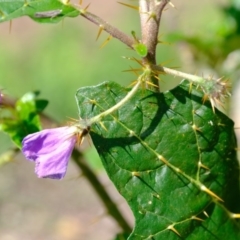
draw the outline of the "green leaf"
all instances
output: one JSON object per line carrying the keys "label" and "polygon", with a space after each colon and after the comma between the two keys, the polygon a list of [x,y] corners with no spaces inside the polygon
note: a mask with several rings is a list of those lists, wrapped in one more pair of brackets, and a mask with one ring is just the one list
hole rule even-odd
{"label": "green leaf", "polygon": [[116,240],[127,240],[129,235],[128,233],[121,233],[117,234],[117,236],[113,239]]}
{"label": "green leaf", "polygon": [[8,21],[24,16],[28,16],[34,20],[38,22],[45,23],[56,23],[60,21],[66,17],[75,17],[79,15],[79,11],[71,5],[64,3],[64,1],[56,0],[8,0],[0,2],[0,22]]}
{"label": "green leaf", "polygon": [[[194,88],[190,93],[188,81],[184,81],[176,89],[163,93],[156,93],[146,90],[141,90],[126,104],[113,114],[102,119],[102,122],[91,126],[91,136],[94,144],[100,156],[106,171],[118,190],[125,198],[132,210],[135,217],[135,227],[128,240],[152,239],[156,240],[165,239],[171,240],[180,239],[209,239],[233,240],[240,239],[240,223],[230,214],[240,212],[239,173],[239,166],[236,157],[236,142],[232,121],[217,109],[214,115],[210,103],[202,101],[203,94]],[[86,119],[94,116],[114,105],[124,97],[129,90],[111,82],[106,82],[98,86],[81,88],[76,94],[81,118]]]}
{"label": "green leaf", "polygon": [[23,138],[27,135],[41,130],[41,123],[38,114],[44,110],[48,103],[48,101],[44,100],[36,99],[40,92],[31,92],[26,94],[20,99],[15,103],[15,108],[10,110],[8,109],[2,109],[6,112],[1,113],[3,114],[0,125],[0,129],[9,135],[18,147],[21,147],[21,143]]}
{"label": "green leaf", "polygon": [[133,45],[134,50],[138,53],[139,56],[144,57],[147,55],[148,51],[147,46],[141,43],[137,43]]}

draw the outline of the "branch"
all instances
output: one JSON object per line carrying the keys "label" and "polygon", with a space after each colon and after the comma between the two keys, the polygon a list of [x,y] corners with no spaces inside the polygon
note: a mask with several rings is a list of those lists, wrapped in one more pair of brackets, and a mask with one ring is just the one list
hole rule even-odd
{"label": "branch", "polygon": [[146,60],[152,62],[150,63],[156,64],[156,47],[158,43],[158,35],[159,31],[160,21],[162,14],[163,11],[169,0],[162,0],[159,2],[155,3],[155,0],[139,0],[140,10],[141,27],[142,37],[142,43],[146,45],[148,50],[148,54],[146,58]]}
{"label": "branch", "polygon": [[119,40],[128,46],[129,48],[133,49],[134,39],[130,37],[116,28],[111,25],[99,17],[91,13],[84,10],[80,10],[80,12],[81,16],[85,18],[98,26],[108,33],[113,37]]}
{"label": "branch", "polygon": [[214,79],[211,75],[207,78],[194,75],[182,72],[165,67],[159,66],[152,66],[152,70],[157,72],[166,73],[170,75],[171,75],[183,78],[189,80],[190,82],[195,84],[201,88],[204,94],[203,100],[209,99],[211,103],[213,111],[214,113],[215,111],[215,107],[218,106],[223,106],[225,98],[231,95],[229,91],[230,86],[227,80],[226,81],[223,77],[216,79]]}
{"label": "branch", "polygon": [[162,14],[163,11],[166,6],[170,0],[160,0],[160,2],[158,1],[155,8],[156,16],[157,21],[159,26],[160,26],[160,22]]}
{"label": "branch", "polygon": [[[161,15],[162,17],[162,12],[167,4],[169,0],[163,0],[159,1],[151,0],[139,0],[140,14],[141,25],[142,43],[147,46],[148,52],[147,56],[143,59],[143,63],[144,65],[151,64],[156,64],[156,50],[158,42],[158,37]],[[152,77],[152,84],[158,87],[153,88],[152,90],[159,92],[160,91],[158,79],[156,77]]]}

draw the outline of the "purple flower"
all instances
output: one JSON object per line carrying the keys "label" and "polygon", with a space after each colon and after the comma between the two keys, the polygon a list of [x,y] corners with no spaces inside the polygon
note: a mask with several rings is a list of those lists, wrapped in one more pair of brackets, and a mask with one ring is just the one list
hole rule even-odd
{"label": "purple flower", "polygon": [[35,172],[39,178],[44,178],[61,179],[65,176],[69,159],[71,155],[72,151],[77,140],[77,134],[80,130],[75,126],[68,127],[63,127],[52,129],[48,129],[38,132],[29,135],[24,138],[22,142],[22,151],[26,158],[31,161],[35,161]]}

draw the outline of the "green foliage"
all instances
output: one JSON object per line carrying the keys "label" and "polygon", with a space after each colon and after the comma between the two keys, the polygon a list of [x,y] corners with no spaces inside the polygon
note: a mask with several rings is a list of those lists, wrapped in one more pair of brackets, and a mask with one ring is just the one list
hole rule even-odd
{"label": "green foliage", "polygon": [[[209,102],[202,103],[203,94],[194,88],[190,93],[189,84],[184,80],[177,88],[165,93],[154,93],[148,90],[140,90],[124,105],[117,111],[105,117],[101,121],[91,127],[91,136],[105,168],[110,178],[120,193],[125,197],[135,216],[135,228],[128,239],[228,239],[240,239],[240,225],[234,218],[231,212],[239,212],[240,208],[239,177],[239,167],[236,157],[236,142],[232,121],[217,109],[215,115]],[[111,82],[106,82],[97,86],[81,88],[76,95],[80,116],[84,119],[93,117],[119,102],[129,90]]]}
{"label": "green foliage", "polygon": [[133,46],[133,47],[137,53],[140,57],[145,57],[147,55],[148,51],[146,45],[145,45],[141,43],[138,43]]}
{"label": "green foliage", "polygon": [[240,35],[240,9],[239,0],[232,0],[230,1],[231,3],[227,6],[222,8],[226,16],[229,20],[229,21],[233,21],[235,27],[233,31],[232,31],[230,35]]}
{"label": "green foliage", "polygon": [[128,238],[129,234],[123,233],[119,234],[118,234],[114,240],[126,240]]}
{"label": "green foliage", "polygon": [[12,0],[10,1],[1,1],[0,8],[0,22],[8,21],[23,16],[28,16],[35,21],[42,23],[55,23],[60,21],[66,17],[75,17],[79,15],[79,11],[70,5],[64,4],[64,1],[56,0],[30,0],[26,1]]}
{"label": "green foliage", "polygon": [[21,147],[21,143],[23,138],[27,135],[34,132],[41,130],[41,124],[39,116],[39,113],[43,111],[49,102],[45,100],[36,99],[40,92],[32,92],[26,94],[20,99],[16,103],[14,108],[10,108],[2,109],[1,114],[0,130],[1,130],[8,134],[18,147]]}
{"label": "green foliage", "polygon": [[220,72],[222,68],[222,64],[226,59],[229,54],[234,51],[239,49],[240,35],[240,15],[239,0],[231,0],[228,6],[220,8],[222,15],[222,21],[215,22],[214,24],[209,23],[206,27],[206,31],[202,32],[201,31],[194,35],[186,34],[178,30],[174,33],[169,33],[169,40],[174,41],[183,41],[187,43],[191,49],[191,53],[196,61],[201,63],[205,63],[215,69],[218,67]]}

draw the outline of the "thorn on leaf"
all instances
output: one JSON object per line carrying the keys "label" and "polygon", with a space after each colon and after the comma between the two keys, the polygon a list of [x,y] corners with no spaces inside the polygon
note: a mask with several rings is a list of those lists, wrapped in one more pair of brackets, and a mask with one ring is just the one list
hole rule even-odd
{"label": "thorn on leaf", "polygon": [[181,237],[180,233],[174,228],[174,225],[170,225],[166,228],[172,231],[178,235],[180,237]]}

